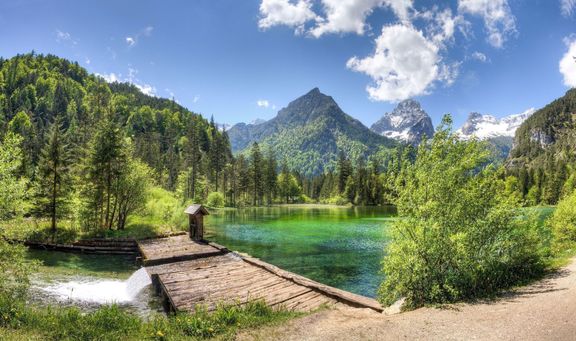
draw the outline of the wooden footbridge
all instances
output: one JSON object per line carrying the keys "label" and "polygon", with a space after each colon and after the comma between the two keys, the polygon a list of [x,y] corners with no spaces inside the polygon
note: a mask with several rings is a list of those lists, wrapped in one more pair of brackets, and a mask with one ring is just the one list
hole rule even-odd
{"label": "wooden footbridge", "polygon": [[[191,236],[196,236],[198,240],[192,240],[190,236],[184,235],[139,241],[138,246],[142,257],[142,261],[152,279],[153,284],[157,292],[163,299],[165,308],[169,311],[192,311],[201,305],[212,311],[218,304],[245,304],[252,300],[263,300],[272,307],[283,307],[295,311],[309,311],[324,306],[346,306],[371,309],[381,313],[382,306],[375,300],[325,285],[282,269],[249,256],[233,252],[222,246],[201,240],[203,228],[200,233],[191,231]],[[197,229],[202,222],[191,216],[191,229]]]}

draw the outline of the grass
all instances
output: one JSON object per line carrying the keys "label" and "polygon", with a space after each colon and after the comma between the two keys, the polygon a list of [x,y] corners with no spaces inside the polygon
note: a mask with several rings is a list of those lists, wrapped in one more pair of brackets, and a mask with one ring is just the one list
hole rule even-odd
{"label": "grass", "polygon": [[7,340],[37,339],[42,340],[199,340],[217,337],[230,340],[240,330],[280,323],[301,315],[284,309],[274,309],[259,301],[251,302],[241,306],[235,305],[220,306],[210,314],[200,306],[195,313],[167,316],[157,315],[145,321],[132,313],[124,311],[116,306],[106,306],[90,313],[82,313],[78,308],[51,308],[29,307],[24,304],[5,299],[0,299],[0,339]]}

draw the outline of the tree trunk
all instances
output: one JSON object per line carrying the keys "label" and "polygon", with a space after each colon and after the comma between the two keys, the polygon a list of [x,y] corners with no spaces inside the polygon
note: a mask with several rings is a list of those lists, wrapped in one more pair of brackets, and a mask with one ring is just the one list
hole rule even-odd
{"label": "tree trunk", "polygon": [[56,206],[57,186],[57,171],[55,168],[54,172],[52,188],[52,192],[51,213],[51,229],[52,233],[55,233],[57,228],[56,223]]}

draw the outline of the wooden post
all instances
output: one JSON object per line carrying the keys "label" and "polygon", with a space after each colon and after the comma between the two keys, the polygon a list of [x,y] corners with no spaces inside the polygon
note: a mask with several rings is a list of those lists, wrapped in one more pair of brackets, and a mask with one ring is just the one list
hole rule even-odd
{"label": "wooden post", "polygon": [[189,215],[189,235],[192,240],[197,241],[201,241],[204,239],[204,235],[203,216],[210,213],[201,205],[195,204],[197,205],[192,205],[188,207],[184,212]]}

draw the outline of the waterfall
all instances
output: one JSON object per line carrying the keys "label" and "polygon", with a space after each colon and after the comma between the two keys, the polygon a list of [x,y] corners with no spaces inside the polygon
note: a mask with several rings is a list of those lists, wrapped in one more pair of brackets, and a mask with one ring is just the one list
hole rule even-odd
{"label": "waterfall", "polygon": [[139,292],[147,286],[151,284],[151,280],[149,275],[144,267],[142,267],[131,275],[129,279],[126,282],[126,292],[128,296],[132,299],[136,297]]}
{"label": "waterfall", "polygon": [[111,303],[127,303],[133,301],[141,290],[151,284],[151,280],[145,268],[140,268],[131,275],[129,279],[125,281],[115,280],[106,280],[90,278],[84,278],[47,286],[43,288],[46,292],[54,295],[58,298],[64,300],[71,300],[98,303],[102,304]]}

